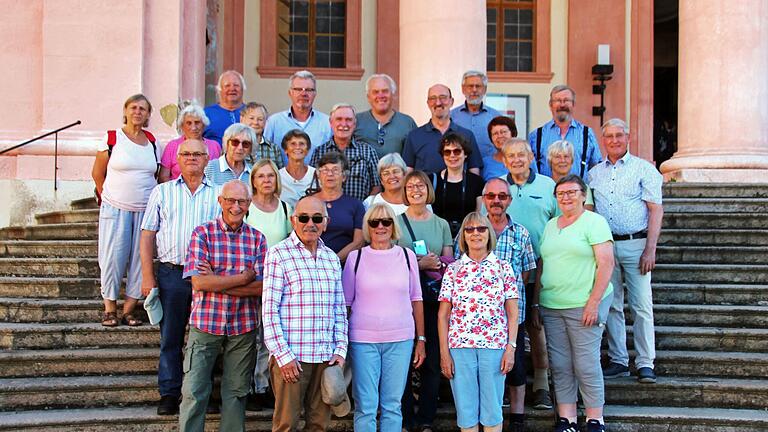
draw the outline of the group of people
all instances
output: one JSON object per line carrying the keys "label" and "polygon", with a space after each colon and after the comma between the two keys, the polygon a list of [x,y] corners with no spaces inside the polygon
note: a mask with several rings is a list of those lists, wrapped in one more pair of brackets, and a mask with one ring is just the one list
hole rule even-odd
{"label": "group of people", "polygon": [[[143,325],[135,309],[140,299],[156,297],[162,307],[158,415],[178,414],[181,431],[203,431],[206,412],[219,408],[211,398],[215,363],[221,357],[221,430],[243,430],[246,409],[274,408],[273,431],[294,431],[303,412],[307,430],[327,430],[332,413],[343,416],[350,408],[346,386],[353,390],[355,431],[431,430],[437,413],[441,376],[449,379],[460,429],[501,431],[503,401],[510,403],[509,431],[525,431],[526,342],[531,345],[533,408],[557,410],[556,432],[576,432],[578,393],[584,402],[587,431],[603,431],[604,379],[630,375],[624,312],[624,282],[633,319],[638,381],[655,383],[653,318],[650,279],[661,222],[661,176],[651,164],[629,153],[629,128],[620,118],[607,121],[598,132],[606,155],[603,159],[595,132],[572,117],[576,93],[568,86],[553,87],[549,102],[553,118],[521,140],[514,121],[483,103],[488,79],[481,71],[467,71],[461,79],[465,102],[456,107],[449,87],[435,83],[426,93],[431,119],[419,128],[410,116],[394,110],[395,82],[385,74],[370,75],[365,86],[370,109],[361,113],[348,103],[337,103],[327,115],[313,108],[318,83],[309,71],[296,72],[289,80],[290,108],[270,115],[262,103],[243,103],[244,78],[233,70],[219,76],[217,103],[204,109],[193,103],[181,109],[176,123],[181,136],[162,147],[145,128],[153,109],[145,95],[133,95],[124,103],[122,129],[106,132],[92,169],[100,204],[98,253],[105,310],[102,325]],[[608,363],[601,371],[600,346],[605,327],[608,331]],[[119,320],[116,301],[125,276],[125,299]],[[556,404],[550,392],[550,372]]]}

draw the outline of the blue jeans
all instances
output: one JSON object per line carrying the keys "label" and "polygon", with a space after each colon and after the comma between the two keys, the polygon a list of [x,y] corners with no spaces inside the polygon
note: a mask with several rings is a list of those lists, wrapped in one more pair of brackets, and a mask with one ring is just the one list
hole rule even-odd
{"label": "blue jeans", "polygon": [[160,264],[157,271],[157,282],[159,290],[159,296],[163,311],[163,318],[160,322],[160,356],[158,370],[158,383],[160,396],[180,397],[183,377],[182,366],[182,351],[187,324],[189,320],[192,296],[191,283],[183,279],[181,266],[171,267],[165,264]]}
{"label": "blue jeans", "polygon": [[381,414],[380,431],[385,432],[397,432],[401,430],[402,426],[401,400],[408,376],[409,364],[414,343],[413,340],[385,343],[371,343],[349,342],[349,355],[352,368],[352,386],[355,403],[354,422],[354,428],[356,432],[365,431],[376,432],[376,421],[377,409],[381,406]]}
{"label": "blue jeans", "polygon": [[501,373],[501,361],[504,353],[504,349],[490,349],[462,348],[449,350],[454,363],[454,376],[450,382],[457,414],[457,425],[461,428],[471,428],[479,424],[487,427],[499,425],[503,422],[502,405],[504,389],[505,375]]}

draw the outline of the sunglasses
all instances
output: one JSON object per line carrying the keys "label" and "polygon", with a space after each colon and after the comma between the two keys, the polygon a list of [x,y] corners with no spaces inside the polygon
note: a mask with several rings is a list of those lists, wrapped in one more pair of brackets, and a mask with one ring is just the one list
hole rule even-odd
{"label": "sunglasses", "polygon": [[301,223],[305,224],[309,222],[311,220],[314,224],[318,224],[322,223],[325,219],[325,217],[321,215],[314,215],[310,216],[310,215],[303,214],[301,215],[296,216],[296,219]]}
{"label": "sunglasses", "polygon": [[235,147],[243,145],[241,146],[245,148],[247,147],[248,148],[252,147],[252,143],[251,141],[243,140],[242,141],[238,139],[233,138],[229,140],[229,144]]}
{"label": "sunglasses", "polygon": [[444,149],[442,152],[443,156],[451,156],[451,155],[455,156],[459,156],[463,153],[463,149],[459,148],[454,148],[456,149]]}
{"label": "sunglasses", "polygon": [[379,219],[369,219],[367,223],[369,227],[374,228],[376,228],[380,226],[378,225],[382,225],[385,227],[389,227],[394,223],[393,219],[389,218],[383,218]]}
{"label": "sunglasses", "polygon": [[468,227],[464,227],[464,232],[468,234],[472,234],[476,231],[481,234],[486,232],[489,228],[486,226],[466,226]]}
{"label": "sunglasses", "polygon": [[510,198],[510,195],[506,193],[498,193],[498,194],[491,192],[489,192],[484,195],[484,197],[492,201],[496,199],[497,198],[502,201],[505,201]]}

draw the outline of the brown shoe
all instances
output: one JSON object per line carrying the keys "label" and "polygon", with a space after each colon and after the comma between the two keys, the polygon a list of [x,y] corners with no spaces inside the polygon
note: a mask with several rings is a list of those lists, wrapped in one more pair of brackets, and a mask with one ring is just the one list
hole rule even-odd
{"label": "brown shoe", "polygon": [[117,317],[115,312],[104,312],[103,318],[102,321],[102,326],[109,327],[117,327],[119,324]]}
{"label": "brown shoe", "polygon": [[123,325],[128,325],[126,326],[134,327],[141,326],[144,322],[137,318],[131,313],[127,313],[129,314],[124,314],[121,321]]}

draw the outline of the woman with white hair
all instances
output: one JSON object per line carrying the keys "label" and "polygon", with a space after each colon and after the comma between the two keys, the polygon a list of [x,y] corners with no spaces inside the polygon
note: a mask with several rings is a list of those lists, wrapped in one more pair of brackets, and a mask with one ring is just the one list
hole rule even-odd
{"label": "woman with white hair", "polygon": [[248,126],[241,123],[234,123],[225,130],[223,137],[223,147],[224,153],[217,159],[211,159],[204,172],[206,177],[213,182],[214,185],[220,186],[231,180],[237,179],[242,181],[247,184],[250,184],[251,165],[246,161],[246,157],[250,155],[252,147],[256,142],[256,135],[253,129]]}
{"label": "woman with white hair", "polygon": [[[547,149],[547,161],[551,170],[551,178],[556,182],[571,173],[574,160],[574,151],[573,144],[566,140],[559,140],[550,144]],[[587,187],[586,192],[586,200],[584,206],[586,210],[594,211],[594,201],[591,189]]]}
{"label": "woman with white hair", "polygon": [[403,201],[403,179],[406,173],[407,169],[406,165],[399,153],[389,153],[380,159],[377,167],[383,191],[375,195],[370,196],[363,201],[363,204],[367,210],[373,205],[379,203],[384,203],[389,205],[395,213],[397,217],[409,208]]}
{"label": "woman with white hair", "polygon": [[175,179],[179,177],[181,173],[180,168],[177,162],[177,154],[182,142],[187,139],[192,139],[203,140],[206,146],[209,156],[209,160],[218,158],[221,154],[221,148],[218,142],[203,137],[203,132],[210,122],[202,107],[192,102],[180,111],[177,120],[177,129],[180,134],[179,137],[168,142],[161,158],[161,167],[158,179],[160,183]]}

